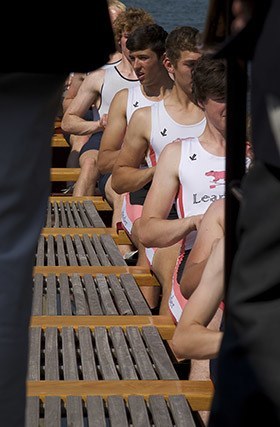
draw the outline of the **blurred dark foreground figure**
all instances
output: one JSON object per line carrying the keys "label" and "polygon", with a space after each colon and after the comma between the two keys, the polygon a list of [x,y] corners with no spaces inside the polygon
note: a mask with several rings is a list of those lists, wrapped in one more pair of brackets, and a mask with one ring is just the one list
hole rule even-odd
{"label": "blurred dark foreground figure", "polygon": [[[255,39],[255,47],[252,59],[252,111],[253,145],[255,156],[255,163],[243,182],[243,200],[241,204],[238,222],[238,230],[239,246],[234,260],[226,303],[225,331],[219,356],[218,379],[209,423],[209,427],[242,427],[267,425],[271,427],[280,426],[280,342],[278,338],[280,321],[280,146],[280,59],[278,54],[280,47],[280,0],[273,0],[265,2],[234,0],[233,9],[236,19],[233,24],[233,29],[238,30],[245,25],[250,16],[250,8],[252,8],[254,19],[263,20],[263,25]],[[264,3],[267,10],[263,13]]]}
{"label": "blurred dark foreground figure", "polygon": [[[54,7],[50,3],[42,5],[19,5],[16,16],[7,3],[7,16],[13,16],[13,41],[3,28],[0,31],[3,42],[1,53],[0,88],[0,130],[1,152],[0,185],[0,425],[4,427],[24,427],[25,409],[28,342],[28,329],[31,311],[32,293],[32,272],[37,241],[44,220],[49,192],[50,144],[56,114],[61,97],[64,82],[70,71],[83,71],[92,70],[104,64],[115,50],[115,47],[106,0],[98,0],[87,5],[90,12],[79,17],[79,10],[72,18],[75,22],[75,30],[82,35],[83,41],[77,50],[73,49],[73,43],[69,43],[71,51],[66,47],[62,53],[60,47],[61,27],[72,9],[64,1]],[[93,45],[93,40],[99,40],[99,44]]]}

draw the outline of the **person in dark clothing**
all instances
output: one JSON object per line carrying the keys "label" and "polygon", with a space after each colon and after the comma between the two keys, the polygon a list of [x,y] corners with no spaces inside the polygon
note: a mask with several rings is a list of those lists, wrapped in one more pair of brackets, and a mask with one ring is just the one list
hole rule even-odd
{"label": "person in dark clothing", "polygon": [[[13,17],[13,37],[6,32],[2,26],[0,30],[1,38],[4,42],[1,51],[0,95],[0,128],[1,150],[0,189],[0,361],[0,425],[10,427],[23,427],[25,423],[26,384],[28,349],[28,333],[32,300],[32,272],[38,238],[45,217],[49,192],[50,142],[65,80],[68,74],[73,70],[80,72],[99,67],[104,64],[115,50],[115,45],[106,0],[86,4],[79,17],[79,11],[75,11],[76,32],[84,35],[84,42],[76,49],[70,44],[71,50],[66,45],[63,55],[57,45],[57,31],[53,30],[53,25],[60,26],[62,21],[70,22],[72,18],[72,10],[66,2],[62,2],[54,7],[48,3],[44,4],[19,4],[15,15],[14,5],[6,3],[4,16]],[[88,53],[91,49],[91,40],[98,37],[99,43],[94,55],[88,57]],[[85,14],[83,10],[90,10],[90,14]]]}
{"label": "person in dark clothing", "polygon": [[[252,112],[253,147],[255,155],[255,161],[242,183],[243,199],[240,208],[238,223],[238,248],[233,263],[226,302],[225,330],[218,361],[218,376],[209,425],[211,427],[240,427],[269,425],[280,426],[280,378],[279,374],[280,360],[280,344],[278,338],[278,330],[280,322],[280,189],[280,120],[279,116],[280,104],[280,60],[277,53],[280,47],[280,2],[276,0],[265,2],[234,0],[233,11],[236,16],[233,28],[242,28],[249,11],[249,6],[253,7],[254,16],[263,21],[261,29],[255,38],[255,47],[252,58],[251,106]],[[266,4],[266,14],[257,12],[261,2]]]}

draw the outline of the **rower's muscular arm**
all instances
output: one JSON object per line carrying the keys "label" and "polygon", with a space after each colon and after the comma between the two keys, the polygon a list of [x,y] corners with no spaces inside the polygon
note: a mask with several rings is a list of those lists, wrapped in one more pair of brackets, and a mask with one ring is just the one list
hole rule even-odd
{"label": "rower's muscular arm", "polygon": [[116,93],[111,103],[108,114],[108,119],[107,124],[102,136],[98,157],[98,162],[97,162],[99,171],[103,174],[111,172],[120,151],[125,135],[127,124],[126,114],[127,96],[127,89],[124,89]]}
{"label": "rower's muscular arm", "polygon": [[104,70],[101,69],[86,76],[79,89],[75,97],[70,104],[65,113],[62,120],[62,129],[69,133],[77,135],[90,135],[104,129],[99,119],[98,121],[89,121],[82,119],[91,106],[97,104],[99,100],[101,88],[104,77]]}
{"label": "rower's muscular arm", "polygon": [[151,111],[150,107],[144,107],[134,112],[132,116],[124,138],[124,142],[114,166],[112,176],[112,188],[119,194],[136,191],[140,189],[146,184],[152,180],[154,173],[155,167],[147,168],[139,168],[145,158],[145,155],[149,146],[151,122]]}
{"label": "rower's muscular arm", "polygon": [[165,219],[167,218],[179,188],[178,170],[181,150],[181,142],[176,141],[167,145],[162,152],[159,158],[151,187],[144,203],[142,215],[140,220],[139,235],[140,240],[143,245],[147,247],[165,247],[170,246],[179,241],[188,233],[198,228],[202,215],[193,216],[186,218],[171,220]]}

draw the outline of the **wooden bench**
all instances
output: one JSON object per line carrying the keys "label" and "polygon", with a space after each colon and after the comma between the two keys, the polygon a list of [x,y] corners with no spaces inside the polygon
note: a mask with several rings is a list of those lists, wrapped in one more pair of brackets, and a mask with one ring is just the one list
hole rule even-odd
{"label": "wooden bench", "polygon": [[122,274],[118,278],[114,273],[107,276],[98,273],[95,278],[90,274],[80,275],[76,273],[69,276],[63,273],[58,276],[54,274],[49,274],[46,276],[39,274],[34,275],[32,316],[52,315],[56,316],[59,315],[68,316],[75,315],[79,316],[118,315],[126,316],[139,315],[151,315],[152,314],[134,278],[131,274]]}
{"label": "wooden bench", "polygon": [[29,427],[38,427],[42,422],[45,427],[58,427],[65,425],[79,427],[89,426],[104,427],[108,426],[117,427],[127,427],[131,426],[138,427],[150,427],[151,425],[163,427],[195,427],[192,411],[185,396],[181,394],[163,396],[165,395],[149,395],[146,400],[142,395],[130,395],[125,399],[117,393],[117,395],[110,395],[105,398],[101,395],[83,395],[83,397],[75,395],[71,396],[67,395],[63,400],[60,396],[54,395],[45,396],[41,399],[37,396],[28,397],[27,403],[26,424]]}
{"label": "wooden bench", "polygon": [[58,148],[70,148],[69,144],[67,142],[62,133],[57,133],[57,132],[52,136],[51,145],[54,148],[60,147]]}
{"label": "wooden bench", "polygon": [[78,178],[80,174],[80,168],[68,168],[64,167],[60,168],[61,167],[56,168],[52,167],[50,171],[50,180],[53,182],[62,182],[73,181],[77,181]]}

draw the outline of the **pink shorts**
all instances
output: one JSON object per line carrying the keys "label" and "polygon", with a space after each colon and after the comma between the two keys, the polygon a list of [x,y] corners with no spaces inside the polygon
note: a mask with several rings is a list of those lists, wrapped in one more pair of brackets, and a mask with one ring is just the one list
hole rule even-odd
{"label": "pink shorts", "polygon": [[143,206],[141,205],[132,205],[130,202],[130,198],[129,193],[126,193],[124,199],[122,207],[122,223],[125,229],[128,234],[131,234],[133,225],[136,220],[140,218],[142,214]]}
{"label": "pink shorts", "polygon": [[187,302],[187,300],[182,294],[180,289],[180,285],[177,280],[178,270],[183,259],[185,254],[186,253],[182,252],[177,259],[172,279],[172,287],[170,296],[169,301],[169,309],[172,316],[176,324],[179,320],[182,314],[184,308]]}

